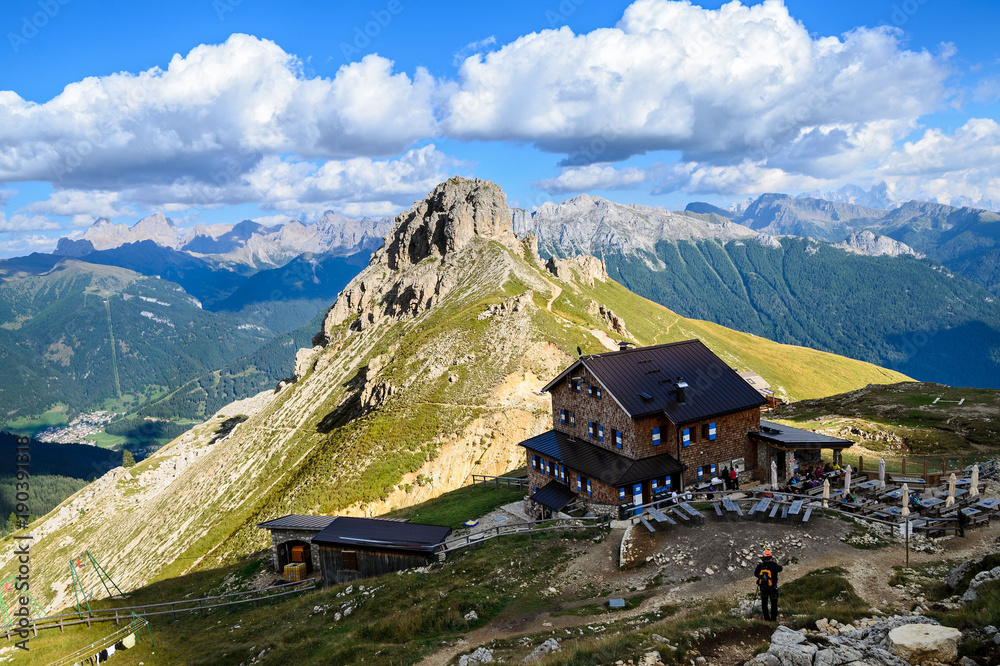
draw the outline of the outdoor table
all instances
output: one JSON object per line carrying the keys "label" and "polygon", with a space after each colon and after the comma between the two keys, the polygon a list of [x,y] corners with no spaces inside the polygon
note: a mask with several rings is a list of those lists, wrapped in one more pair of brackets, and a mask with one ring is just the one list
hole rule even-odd
{"label": "outdoor table", "polygon": [[876,492],[880,487],[878,480],[874,480],[870,481],[865,481],[857,485],[858,490],[864,494],[872,494]]}
{"label": "outdoor table", "polygon": [[895,489],[897,490],[890,491],[884,494],[883,497],[898,500],[902,497],[902,489]]}
{"label": "outdoor table", "polygon": [[928,499],[922,501],[925,511],[930,514],[938,514],[945,503],[945,499],[935,497]]}
{"label": "outdoor table", "polygon": [[984,498],[973,506],[978,509],[985,512],[990,513],[996,512],[1000,507],[1000,499],[994,498]]}
{"label": "outdoor table", "polygon": [[792,515],[797,515],[801,509],[802,505],[803,505],[805,500],[794,500],[788,513]]}
{"label": "outdoor table", "polygon": [[925,479],[918,477],[900,477],[894,476],[890,478],[894,484],[901,484],[905,483],[909,485],[921,485],[925,484]]}
{"label": "outdoor table", "polygon": [[956,479],[956,486],[971,486],[971,478],[964,477]]}

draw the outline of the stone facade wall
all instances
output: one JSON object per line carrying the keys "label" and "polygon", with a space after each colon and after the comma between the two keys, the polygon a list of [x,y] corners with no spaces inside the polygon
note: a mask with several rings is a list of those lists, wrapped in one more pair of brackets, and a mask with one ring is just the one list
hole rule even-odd
{"label": "stone facade wall", "polygon": [[[583,478],[590,478],[592,494],[588,496],[585,490],[581,493],[577,493],[578,481],[578,473],[567,468],[567,486],[587,504],[619,504],[618,488],[608,485],[597,478],[589,477]],[[550,476],[541,471],[537,471],[532,468],[531,456],[534,454],[529,450],[527,456],[529,491],[534,488],[540,489],[553,479],[559,480],[555,475]]]}
{"label": "stone facade wall", "polygon": [[[571,391],[566,381],[561,382],[551,389],[553,412],[553,429],[632,458],[637,458],[647,454],[641,454],[636,444],[635,429],[631,419],[603,386],[592,377],[588,377],[592,386],[601,388],[602,397],[599,399],[590,395],[590,386],[581,385],[579,393]],[[593,422],[604,426],[604,443],[600,442],[596,435],[592,439],[588,432],[588,422]],[[614,436],[616,430],[622,433],[623,449],[617,449]],[[570,411],[575,413],[576,427],[570,426],[568,415]],[[567,424],[561,424],[561,409],[567,409]]]}
{"label": "stone facade wall", "polygon": [[320,572],[320,561],[317,547],[311,544],[311,539],[321,530],[303,530],[281,529],[270,529],[272,540],[272,565],[279,574],[283,573],[282,569],[279,565],[280,560],[279,553],[279,549],[282,544],[291,541],[301,541],[310,545],[310,557],[312,568],[312,572]]}
{"label": "stone facade wall", "polygon": [[[691,427],[692,433],[690,446],[681,448],[680,461],[689,467],[684,473],[685,486],[697,480],[697,468],[715,463],[720,468],[727,465],[733,460],[743,458],[746,470],[750,475],[757,462],[752,458],[753,450],[748,433],[759,430],[760,414],[758,407],[692,424],[688,424],[674,429],[674,442],[680,441],[683,428]],[[710,422],[716,422],[716,440],[711,440],[703,437],[702,426]]]}

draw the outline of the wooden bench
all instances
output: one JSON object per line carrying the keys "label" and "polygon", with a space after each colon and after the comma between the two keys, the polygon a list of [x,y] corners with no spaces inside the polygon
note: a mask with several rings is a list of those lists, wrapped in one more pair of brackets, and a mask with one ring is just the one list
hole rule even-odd
{"label": "wooden bench", "polygon": [[653,526],[647,521],[645,517],[640,517],[640,522],[651,532],[655,532],[655,530]]}
{"label": "wooden bench", "polygon": [[654,519],[660,523],[666,522],[673,525],[676,525],[676,522],[672,520],[662,512],[654,508],[650,508],[649,512]]}
{"label": "wooden bench", "polygon": [[724,517],[724,515],[721,508],[720,502],[713,502],[712,505],[715,511],[716,515],[720,517]]}
{"label": "wooden bench", "polygon": [[789,509],[789,505],[785,503],[782,507],[781,517],[782,519],[786,519],[788,515]]}
{"label": "wooden bench", "polygon": [[680,507],[674,507],[671,511],[679,518],[686,523],[691,519],[683,511],[678,508]]}
{"label": "wooden bench", "polygon": [[808,522],[810,517],[813,510],[813,507],[809,506],[806,510],[803,516],[802,522],[804,522],[804,523]]}
{"label": "wooden bench", "polygon": [[781,505],[776,503],[775,503],[769,515],[770,518],[775,518],[776,514],[781,507]]}

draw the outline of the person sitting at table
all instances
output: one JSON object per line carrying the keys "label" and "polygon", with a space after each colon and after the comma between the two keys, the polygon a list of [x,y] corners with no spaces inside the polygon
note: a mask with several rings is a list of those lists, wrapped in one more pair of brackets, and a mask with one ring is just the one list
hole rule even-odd
{"label": "person sitting at table", "polygon": [[833,471],[833,469],[830,463],[828,462],[827,462],[824,467],[822,473],[824,474],[829,473]]}
{"label": "person sitting at table", "polygon": [[789,482],[790,485],[796,485],[798,484],[802,481],[797,472],[791,478]]}
{"label": "person sitting at table", "polygon": [[918,495],[917,494],[913,494],[910,499],[910,507],[911,511],[914,511],[921,515],[923,510],[923,505]]}
{"label": "person sitting at table", "polygon": [[710,484],[707,490],[706,500],[714,500],[715,498],[714,491],[715,489],[713,484]]}
{"label": "person sitting at table", "polygon": [[831,467],[832,471],[839,471],[841,470],[841,466],[835,461]]}

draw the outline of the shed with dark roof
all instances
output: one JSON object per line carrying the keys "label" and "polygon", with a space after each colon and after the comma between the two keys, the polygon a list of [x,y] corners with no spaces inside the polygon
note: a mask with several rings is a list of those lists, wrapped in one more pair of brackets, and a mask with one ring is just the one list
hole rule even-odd
{"label": "shed with dark roof", "polygon": [[311,539],[335,520],[335,516],[326,516],[291,514],[258,524],[257,526],[270,532],[272,543],[272,562],[276,571],[281,573],[286,565],[299,560],[307,564],[307,575],[320,570],[318,554],[310,545]]}
{"label": "shed with dark roof", "polygon": [[313,546],[318,553],[324,586],[335,585],[400,570],[427,565],[436,559],[435,551],[453,530],[449,527],[371,518],[339,517],[311,539]]}

